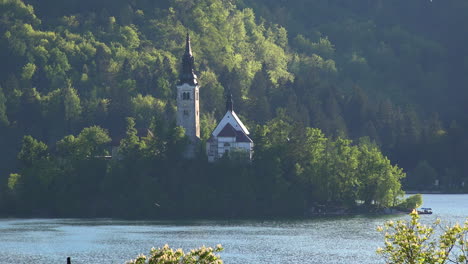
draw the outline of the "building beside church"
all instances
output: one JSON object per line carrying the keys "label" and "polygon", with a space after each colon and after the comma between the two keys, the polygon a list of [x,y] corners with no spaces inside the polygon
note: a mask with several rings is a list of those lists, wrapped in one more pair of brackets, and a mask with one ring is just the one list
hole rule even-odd
{"label": "building beside church", "polygon": [[226,113],[212,133],[206,144],[206,150],[209,162],[212,162],[224,156],[234,153],[245,157],[246,159],[251,160],[253,151],[253,142],[249,135],[250,133],[234,111],[233,106],[232,95],[228,94],[226,102]]}
{"label": "building beside church", "polygon": [[[180,80],[177,86],[177,105],[176,124],[184,128],[186,135],[189,139],[190,143],[185,153],[185,158],[193,158],[195,155],[196,146],[198,146],[200,141],[199,94],[200,87],[197,80],[197,77],[194,72],[194,58],[192,54],[190,38],[187,33],[185,51],[182,60],[182,70],[180,76]],[[212,133],[206,144],[206,153],[210,162],[212,162],[224,156],[234,154],[243,156],[250,161],[253,151],[253,142],[249,136],[249,132],[245,126],[234,111],[232,97],[229,93],[226,102],[226,113]]]}
{"label": "building beside church", "polygon": [[193,158],[195,155],[195,150],[200,141],[199,102],[199,85],[197,79],[197,77],[194,72],[194,58],[192,54],[190,39],[189,34],[187,34],[185,51],[182,60],[182,67],[179,84],[177,86],[177,102],[176,125],[184,128],[186,135],[190,141],[185,153],[185,158]]}

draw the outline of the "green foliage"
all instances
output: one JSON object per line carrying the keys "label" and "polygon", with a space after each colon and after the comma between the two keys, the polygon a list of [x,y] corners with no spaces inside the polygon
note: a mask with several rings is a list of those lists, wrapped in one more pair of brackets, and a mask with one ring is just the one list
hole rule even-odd
{"label": "green foliage", "polygon": [[381,207],[395,206],[404,193],[401,189],[400,180],[404,177],[404,173],[397,166],[393,166],[387,158],[383,156],[378,147],[364,141],[357,146],[351,145],[351,141],[340,138],[335,140],[327,139],[320,130],[303,127],[289,123],[287,117],[282,116],[271,121],[264,126],[257,128],[255,140],[256,144],[255,153],[255,161],[267,159],[267,166],[278,162],[283,169],[282,175],[287,179],[296,181],[310,191],[308,202],[313,203],[327,203],[331,201],[336,204],[354,206],[357,200],[365,201],[366,205],[375,204]]}
{"label": "green foliage", "polygon": [[[281,1],[252,0],[236,1],[209,0],[183,1],[178,0],[114,2],[110,5],[101,1],[42,1],[2,0],[0,4],[0,129],[2,133],[0,176],[17,170],[26,192],[17,194],[25,200],[38,197],[49,210],[63,214],[81,210],[91,214],[141,215],[160,216],[202,213],[204,204],[218,199],[235,208],[210,212],[215,215],[301,215],[312,205],[329,203],[352,208],[363,201],[366,206],[387,207],[397,205],[402,195],[403,168],[410,173],[403,183],[405,188],[438,188],[431,184],[438,180],[441,189],[453,191],[466,191],[468,170],[466,156],[468,127],[462,106],[468,95],[462,88],[468,82],[464,58],[468,56],[463,25],[468,24],[465,14],[468,7],[460,0],[444,4],[429,1],[409,4],[403,0],[392,4],[381,1],[356,3],[290,0],[286,8]],[[186,32],[191,36],[196,71],[200,84],[200,114],[202,139],[206,140],[224,112],[224,93],[228,88],[232,91],[236,111],[252,130],[255,144],[254,160],[238,170],[226,159],[222,165],[231,168],[232,177],[243,179],[235,183],[228,177],[215,178],[225,172],[220,165],[207,165],[203,154],[199,154],[196,165],[181,158],[187,142],[183,130],[173,126],[175,111],[175,89]],[[114,143],[122,139],[121,152],[126,152],[121,162],[100,159],[110,154],[111,136]],[[178,211],[169,209],[149,210],[150,202],[138,205],[137,201],[160,200],[184,209]],[[78,196],[101,201],[93,207],[65,199],[68,191]],[[455,24],[461,27],[428,27],[420,21],[433,21],[437,25]],[[137,184],[142,191],[134,192],[123,187]],[[122,209],[109,207],[110,201],[119,201]],[[149,130],[148,136],[140,137],[134,131]],[[235,193],[229,186],[236,184],[241,191]],[[20,142],[25,135],[31,136],[21,147]],[[127,116],[135,122],[125,127]],[[213,207],[224,208],[223,203],[212,203]],[[19,164],[13,162],[20,149]],[[251,204],[243,209],[240,201]],[[181,202],[198,200],[192,205]]]}
{"label": "green foliage", "polygon": [[202,114],[200,118],[200,136],[202,140],[208,140],[211,135],[211,134],[216,127],[217,125],[216,119],[215,119],[213,114],[207,113],[209,114]]}
{"label": "green foliage", "polygon": [[202,248],[194,249],[186,253],[181,249],[173,250],[167,244],[162,248],[152,249],[149,257],[142,255],[139,256],[134,260],[127,262],[127,264],[143,264],[147,263],[162,264],[222,264],[223,262],[221,258],[218,255],[214,254],[223,250],[220,244],[214,249],[210,247],[207,248],[203,246]]}
{"label": "green foliage", "polygon": [[122,44],[129,48],[133,49],[137,48],[140,44],[140,40],[137,33],[135,29],[129,26],[125,26],[121,28],[121,32],[120,33],[122,40]]}
{"label": "green foliage", "polygon": [[364,183],[360,185],[360,196],[365,203],[370,204],[372,200],[385,207],[395,206],[404,193],[401,190],[401,185],[400,181],[405,177],[405,174],[401,168],[391,165],[390,161],[384,156],[376,146],[364,141],[359,144],[361,165],[358,172]]}
{"label": "green foliage", "polygon": [[[24,138],[24,145],[18,157],[22,162],[18,176],[11,178],[15,186],[21,183],[21,191],[16,193],[15,199],[24,202],[34,198],[36,202],[25,207],[25,211],[31,206],[57,211],[58,215],[70,216],[75,212],[101,216],[173,216],[198,215],[219,216],[257,216],[302,215],[314,204],[330,204],[350,209],[355,207],[360,200],[383,207],[393,206],[402,194],[400,183],[401,169],[391,165],[376,147],[369,144],[352,145],[352,141],[340,138],[334,139],[326,138],[320,129],[304,127],[287,116],[284,111],[280,111],[277,118],[256,127],[253,136],[256,143],[253,162],[247,162],[243,154],[235,152],[214,164],[209,163],[202,153],[196,161],[183,160],[183,154],[188,142],[183,127],[162,127],[139,136],[134,118],[127,118],[126,132],[111,160],[107,160],[110,153],[109,138],[107,131],[97,126],[85,128],[76,136],[70,135],[59,140],[50,151],[46,145],[29,136]],[[204,123],[215,125],[213,117],[203,117]],[[94,199],[101,202],[88,204],[78,201]],[[135,186],[140,192],[135,192],[127,186]],[[72,201],[68,192],[76,193]],[[154,210],[154,201],[161,206]]]}
{"label": "green foliage", "polygon": [[35,65],[32,63],[27,63],[23,68],[22,75],[21,73],[22,79],[26,80],[30,80],[34,74],[36,70],[36,65]]}
{"label": "green foliage", "polygon": [[153,118],[162,116],[166,107],[166,102],[149,95],[144,96],[140,94],[136,95],[138,96],[132,98],[131,100],[132,116],[134,116],[137,123],[144,127],[150,127],[150,122]]}
{"label": "green foliage", "polygon": [[18,184],[20,180],[21,176],[21,175],[16,173],[12,173],[9,175],[8,182],[8,189],[12,191],[18,188]]}
{"label": "green foliage", "polygon": [[144,149],[146,148],[144,141],[140,141],[139,137],[137,135],[137,131],[135,128],[135,122],[133,118],[127,118],[126,121],[127,121],[126,136],[126,137],[121,140],[119,147],[119,153],[124,157],[134,159],[132,158],[137,158],[139,153]]}
{"label": "green foliage", "polygon": [[79,155],[82,157],[92,158],[91,157],[105,154],[105,145],[111,141],[110,137],[108,135],[107,131],[97,126],[91,126],[93,127],[84,128],[76,138],[77,146]]}
{"label": "green foliage", "polygon": [[5,127],[9,125],[9,121],[7,116],[6,105],[7,101],[2,89],[0,85],[0,126],[4,126]]}
{"label": "green foliage", "polygon": [[411,177],[409,177],[408,182],[409,180],[408,184],[411,188],[415,188],[422,187],[431,188],[433,185],[436,179],[439,178],[437,172],[427,161],[423,160],[424,161],[419,161],[415,168],[414,169],[411,173]]}
{"label": "green foliage", "polygon": [[307,39],[302,35],[299,35],[294,38],[294,44],[297,45],[299,51],[300,51],[306,54],[311,54],[311,53],[319,55],[319,56],[328,58],[332,58],[333,54],[334,54],[335,50],[334,46],[328,38],[329,37],[322,38],[321,37],[317,43],[315,43]]}
{"label": "green foliage", "polygon": [[439,224],[441,220],[437,220],[432,226],[427,226],[420,223],[419,216],[416,211],[412,211],[410,221],[400,220],[396,222],[390,221],[383,226],[378,228],[379,231],[385,234],[385,246],[376,251],[385,258],[386,263],[395,264],[405,263],[418,264],[435,263],[439,264],[448,263],[465,263],[468,259],[468,251],[466,246],[468,233],[468,220],[463,226],[456,224],[441,230],[441,235],[436,237],[436,228]]}
{"label": "green foliage", "polygon": [[210,112],[214,111],[218,112],[218,115],[225,114],[221,112],[225,111],[224,106],[224,92],[223,88],[216,75],[213,71],[205,71],[201,73],[200,79],[200,83],[203,83],[203,87],[200,91],[200,97],[203,104],[203,112]]}
{"label": "green foliage", "polygon": [[0,3],[0,11],[5,18],[5,22],[11,22],[12,17],[16,17],[22,20],[22,21],[32,23],[36,25],[42,22],[35,16],[33,6],[25,4],[22,0],[2,0]]}
{"label": "green foliage", "polygon": [[415,209],[421,206],[423,202],[422,199],[422,195],[420,194],[416,194],[406,198],[406,199],[399,204],[398,203],[397,208],[401,209],[405,211],[410,211]]}
{"label": "green foliage", "polygon": [[18,159],[22,162],[22,164],[26,167],[33,165],[36,162],[47,157],[48,155],[48,149],[47,145],[42,142],[38,141],[32,137],[30,136],[25,136],[23,139],[22,143],[22,147],[18,155]]}
{"label": "green foliage", "polygon": [[64,110],[64,119],[67,121],[73,120],[77,120],[79,119],[81,115],[82,109],[79,96],[78,95],[76,90],[70,87],[69,88],[63,89],[62,98],[63,98]]}

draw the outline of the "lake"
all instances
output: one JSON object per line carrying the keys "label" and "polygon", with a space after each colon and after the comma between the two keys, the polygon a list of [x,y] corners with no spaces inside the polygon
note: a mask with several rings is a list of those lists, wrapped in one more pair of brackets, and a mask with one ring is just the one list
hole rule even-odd
{"label": "lake", "polygon": [[[166,243],[175,248],[191,249],[203,245],[214,247],[221,243],[225,249],[220,254],[226,264],[255,263],[354,263],[367,264],[384,263],[375,252],[376,248],[383,245],[383,237],[375,228],[388,220],[409,219],[408,215],[393,215],[391,216],[367,216],[335,217],[295,220],[264,220],[180,221],[131,221],[107,219],[0,219],[0,263],[65,263],[68,255],[72,258],[72,264],[97,263],[124,263],[141,253],[148,254],[151,247],[161,247]],[[421,215],[422,222],[429,223],[438,217],[447,223],[464,222],[468,215],[468,195],[452,195],[432,194],[423,196],[425,207],[432,207],[434,215]]]}

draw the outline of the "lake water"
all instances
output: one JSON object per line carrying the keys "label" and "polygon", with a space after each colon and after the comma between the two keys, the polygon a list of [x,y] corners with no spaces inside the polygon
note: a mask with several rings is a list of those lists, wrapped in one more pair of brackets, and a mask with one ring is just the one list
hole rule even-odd
{"label": "lake water", "polygon": [[[361,216],[294,220],[190,221],[128,221],[104,219],[0,219],[0,263],[66,263],[67,256],[71,256],[73,264],[96,263],[124,263],[141,253],[148,254],[151,247],[161,247],[166,243],[175,248],[190,249],[204,245],[213,247],[220,243],[226,249],[220,254],[226,264],[255,263],[351,263],[367,264],[384,263],[374,250],[383,244],[383,236],[375,230],[378,225],[382,225],[387,220],[408,219],[408,215],[394,215],[377,217]],[[468,195],[423,195],[424,206],[433,208],[434,214],[420,216],[423,222],[429,223],[438,217],[449,223],[464,222],[468,215]]]}

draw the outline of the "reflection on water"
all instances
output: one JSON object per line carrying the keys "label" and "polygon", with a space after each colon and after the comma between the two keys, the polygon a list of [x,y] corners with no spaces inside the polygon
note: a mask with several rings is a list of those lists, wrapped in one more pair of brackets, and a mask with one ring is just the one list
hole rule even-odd
{"label": "reflection on water", "polygon": [[[172,247],[188,249],[203,245],[212,246],[222,244],[226,250],[220,254],[226,263],[370,263],[384,263],[375,253],[376,248],[382,244],[382,236],[375,231],[376,226],[390,219],[395,220],[409,217],[405,215],[369,217],[362,216],[297,220],[194,221],[126,221],[107,219],[32,219],[28,220],[8,219],[0,220],[0,263],[66,263],[66,256],[72,256],[72,263],[124,263],[142,253],[148,253],[151,247],[160,247],[167,243]],[[464,221],[468,215],[468,195],[424,195],[424,206],[433,208],[434,214],[421,216],[422,221],[428,223],[439,217],[451,223]]]}

